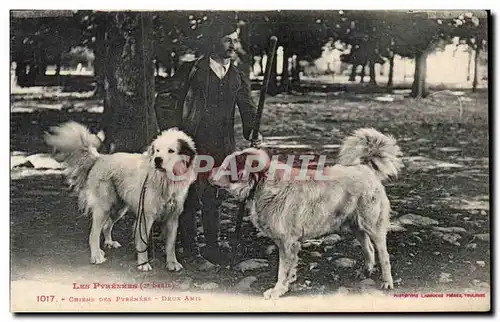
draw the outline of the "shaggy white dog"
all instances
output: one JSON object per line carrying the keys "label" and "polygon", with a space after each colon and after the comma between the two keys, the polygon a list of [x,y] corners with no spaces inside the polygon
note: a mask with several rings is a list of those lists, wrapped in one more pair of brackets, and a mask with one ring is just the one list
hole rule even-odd
{"label": "shaggy white dog", "polygon": [[[386,244],[386,235],[389,223],[390,205],[382,182],[397,175],[402,166],[400,149],[393,138],[384,135],[373,129],[358,129],[353,135],[346,138],[340,151],[337,164],[320,170],[309,170],[303,173],[298,169],[282,164],[273,164],[265,151],[253,149],[249,149],[229,155],[218,170],[213,171],[210,178],[212,183],[227,190],[241,200],[246,200],[252,222],[264,236],[271,238],[279,247],[279,259],[278,280],[275,286],[264,293],[265,298],[277,298],[289,291],[289,284],[296,280],[298,257],[302,241],[320,237],[348,226],[360,243],[365,257],[365,267],[370,274],[374,271],[376,249],[382,272],[382,289],[393,288],[390,260]],[[254,160],[263,165],[260,171],[254,171],[258,166],[253,165]],[[235,166],[237,171],[231,171]]]}
{"label": "shaggy white dog", "polygon": [[[102,142],[98,136],[90,133],[87,127],[75,122],[68,122],[52,128],[45,136],[46,143],[59,153],[58,158],[64,161],[67,166],[65,173],[70,184],[79,194],[79,208],[86,214],[92,214],[92,226],[89,239],[92,263],[99,264],[105,262],[105,254],[100,245],[100,235],[103,231],[105,247],[116,248],[121,246],[118,242],[112,240],[111,233],[113,225],[130,209],[137,215],[135,228],[135,244],[137,252],[137,264],[139,270],[148,271],[152,269],[148,259],[148,243],[150,231],[154,221],[161,218],[165,220],[167,235],[166,239],[167,269],[176,271],[181,270],[183,266],[176,260],[175,245],[178,226],[178,219],[183,209],[185,199],[190,185],[196,177],[192,162],[196,154],[195,146],[193,140],[183,132],[175,128],[162,132],[150,145],[146,154],[119,153],[109,154],[99,154],[97,150]],[[122,209],[114,220],[109,215],[118,208]]]}

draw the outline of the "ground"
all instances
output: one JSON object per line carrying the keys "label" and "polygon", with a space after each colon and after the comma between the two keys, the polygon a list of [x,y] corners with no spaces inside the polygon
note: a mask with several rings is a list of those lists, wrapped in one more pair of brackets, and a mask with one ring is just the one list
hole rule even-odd
{"label": "ground", "polygon": [[[396,228],[388,234],[388,245],[396,289],[390,292],[469,290],[484,291],[489,289],[491,260],[490,247],[488,93],[439,91],[428,99],[412,99],[404,91],[391,94],[313,93],[302,95],[281,95],[267,99],[262,125],[265,147],[273,155],[311,153],[327,155],[327,160],[332,164],[342,139],[358,127],[373,127],[396,138],[403,150],[405,167],[398,179],[387,184],[387,192],[392,205],[392,221]],[[76,197],[68,192],[58,169],[51,169],[51,160],[42,158],[48,151],[42,140],[42,134],[48,127],[70,119],[92,126],[98,126],[102,104],[85,93],[64,93],[43,88],[14,94],[11,99],[11,280],[69,283],[102,282],[133,282],[150,281],[172,283],[178,288],[193,291],[213,288],[214,293],[239,291],[246,294],[259,295],[274,284],[277,274],[277,253],[270,240],[258,236],[248,220],[244,220],[242,241],[249,249],[242,259],[260,258],[260,268],[252,267],[245,271],[224,267],[210,274],[187,270],[171,274],[164,267],[163,243],[155,238],[153,253],[154,271],[146,273],[136,271],[131,229],[133,219],[130,215],[115,226],[114,237],[124,247],[106,251],[108,262],[98,266],[90,264],[88,242],[90,220],[78,214]],[[379,281],[379,271],[370,279],[360,273],[363,261],[360,247],[349,232],[342,232],[337,236],[306,243],[300,256],[298,279],[290,292],[295,295],[363,292],[373,289]],[[228,199],[222,210],[222,232],[225,240],[233,230],[237,205]],[[256,277],[247,279],[249,286],[234,286],[248,275]],[[244,148],[246,143],[240,140],[238,145]],[[238,134],[242,130],[238,122]]]}

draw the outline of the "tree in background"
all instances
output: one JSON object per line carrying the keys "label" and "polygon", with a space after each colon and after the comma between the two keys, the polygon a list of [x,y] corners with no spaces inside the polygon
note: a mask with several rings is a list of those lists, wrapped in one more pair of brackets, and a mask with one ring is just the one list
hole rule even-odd
{"label": "tree in background", "polygon": [[19,86],[34,86],[37,80],[44,76],[48,65],[57,65],[56,74],[59,75],[61,67],[63,55],[71,49],[79,44],[80,26],[73,16],[54,16],[28,17],[11,17],[11,33],[10,37],[11,57],[11,61],[16,61],[16,74]]}
{"label": "tree in background", "polygon": [[[443,40],[448,41],[455,36],[458,30],[466,31],[458,28],[460,24],[456,20],[464,21],[465,17],[456,11],[425,11],[427,12],[407,13],[405,18],[394,21],[394,32],[392,34],[394,38],[394,44],[393,48],[395,53],[401,56],[415,59],[415,65],[414,80],[412,86],[411,97],[425,97],[428,93],[425,83],[426,71],[426,62],[428,54],[434,50]],[[486,17],[486,12],[477,12],[482,16]],[[479,33],[477,39],[482,39],[483,34]],[[486,30],[483,24],[483,30]],[[472,22],[472,15],[470,21]]]}
{"label": "tree in background", "polygon": [[102,18],[105,23],[106,30],[103,43],[96,46],[104,46],[103,80],[105,96],[104,101],[103,127],[106,134],[106,145],[111,149],[116,151],[133,152],[143,151],[159,130],[155,114],[153,103],[155,93],[153,35],[153,18],[151,13],[143,12],[114,12],[105,14]]}
{"label": "tree in background", "polygon": [[80,44],[93,50],[95,56],[94,69],[94,74],[96,82],[96,95],[103,99],[104,109],[102,123],[106,136],[105,146],[111,151],[138,152],[142,151],[158,132],[158,127],[154,110],[153,103],[155,93],[153,37],[153,14],[146,12],[116,12],[94,11],[77,11],[74,18],[79,22],[80,29],[79,40]]}
{"label": "tree in background", "polygon": [[[299,84],[299,71],[288,65],[290,57],[295,56],[297,61],[304,60],[311,61],[321,56],[322,48],[328,40],[331,35],[328,23],[331,23],[332,17],[335,16],[335,12],[315,11],[302,12],[282,10],[277,11],[261,12],[241,12],[237,14],[244,20],[248,26],[248,36],[249,50],[252,56],[262,56],[269,52],[269,38],[274,35],[278,38],[278,46],[283,47],[283,72],[281,76],[281,81],[279,85],[277,79],[277,56],[274,57],[269,88],[269,93],[273,95],[283,91],[289,92],[291,88],[290,76],[294,84]],[[291,75],[288,71],[292,69]]]}
{"label": "tree in background", "polygon": [[472,90],[476,91],[478,83],[478,79],[479,59],[481,51],[487,51],[488,28],[487,23],[487,17],[485,12],[470,12],[461,14],[449,21],[449,23],[452,27],[450,31],[451,36],[455,36],[458,37],[474,50],[474,72],[472,86]]}
{"label": "tree in background", "polygon": [[[138,152],[143,150],[157,133],[158,129],[153,106],[155,87],[153,57],[153,17],[151,13],[143,12],[104,12],[102,11],[76,11],[72,16],[57,16],[41,19],[24,20],[13,24],[13,35],[10,36],[13,49],[12,60],[23,62],[19,66],[26,64],[40,65],[44,66],[51,61],[50,57],[55,56],[52,52],[60,54],[76,46],[84,46],[92,50],[95,56],[95,65],[96,91],[104,102],[102,126],[106,134],[106,146],[116,151]],[[27,59],[22,55],[26,52],[34,52],[36,57]]]}
{"label": "tree in background", "polygon": [[181,57],[187,53],[200,53],[199,42],[203,36],[200,31],[200,26],[213,18],[210,12],[198,11],[166,11],[164,12],[158,12],[154,13],[154,27],[153,34],[155,45],[154,47],[155,59],[163,65],[167,72],[167,77],[173,75],[179,66]]}
{"label": "tree in background", "polygon": [[105,73],[106,51],[107,49],[104,45],[107,34],[108,18],[106,13],[97,11],[84,10],[75,12],[75,18],[78,22],[80,26],[80,30],[79,41],[80,45],[90,49],[94,55],[94,62],[93,66],[94,70],[95,92],[96,97],[104,98],[105,94],[104,85]]}
{"label": "tree in background", "polygon": [[427,93],[425,84],[427,56],[441,40],[448,40],[452,37],[460,37],[475,50],[475,71],[473,86],[474,91],[478,82],[477,69],[480,50],[486,50],[487,30],[486,13],[449,14],[444,18],[426,12],[414,13],[399,11],[310,11],[306,12],[286,11],[252,12],[172,11],[154,13],[78,11],[71,15],[43,17],[35,19],[11,18],[11,60],[17,63],[16,72],[20,86],[34,85],[38,77],[44,75],[48,64],[57,64],[56,74],[60,72],[63,57],[74,47],[83,46],[92,50],[95,57],[94,66],[96,85],[96,94],[104,100],[103,126],[106,131],[109,146],[112,142],[118,151],[140,151],[158,131],[153,105],[155,87],[154,68],[158,73],[160,64],[167,70],[167,76],[176,70],[181,58],[187,53],[198,55],[203,52],[204,26],[224,20],[239,23],[241,43],[239,62],[244,72],[249,72],[253,56],[269,53],[269,37],[276,34],[283,49],[283,72],[280,85],[277,78],[277,60],[275,56],[269,90],[272,95],[291,90],[290,77],[296,85],[300,79],[298,69],[293,69],[289,76],[288,57],[297,56],[297,62],[304,60],[311,61],[321,56],[322,47],[329,41],[338,40],[350,46],[350,53],[341,57],[343,61],[353,64],[352,81],[357,67],[369,65],[370,84],[376,85],[375,64],[384,62],[385,57],[390,62],[388,88],[393,86],[394,55],[415,59],[415,70],[412,91],[412,97],[424,97]]}
{"label": "tree in background", "polygon": [[338,28],[339,39],[350,46],[350,52],[341,56],[342,61],[353,65],[351,74],[349,80],[354,81],[355,79],[357,66],[362,65],[362,73],[361,82],[364,82],[364,69],[367,64],[369,67],[370,85],[377,86],[376,80],[375,65],[386,63],[382,56],[386,54],[389,46],[389,38],[386,32],[383,16],[379,16],[376,12],[358,11],[346,11],[342,13],[343,18]]}
{"label": "tree in background", "polygon": [[[361,82],[363,81],[364,65],[369,64],[371,82],[375,86],[375,63],[383,63],[383,57],[389,61],[388,89],[393,88],[394,58],[397,55],[415,60],[415,69],[411,96],[416,97],[423,97],[427,95],[426,82],[426,63],[428,54],[434,50],[444,41],[449,41],[452,37],[457,36],[467,40],[468,44],[476,50],[477,55],[484,46],[487,37],[486,18],[486,12],[480,12],[465,14],[448,11],[427,11],[423,12],[397,11],[344,11],[337,27],[338,31],[338,39],[350,46],[350,52],[342,56],[342,60],[353,65],[349,80],[354,82],[357,66],[363,66]],[[477,87],[477,76],[474,77],[473,88]],[[478,13],[483,19],[477,18]]]}

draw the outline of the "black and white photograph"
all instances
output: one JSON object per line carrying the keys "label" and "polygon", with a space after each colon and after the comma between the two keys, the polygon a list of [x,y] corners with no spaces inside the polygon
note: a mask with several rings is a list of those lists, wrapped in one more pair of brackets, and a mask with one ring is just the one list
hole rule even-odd
{"label": "black and white photograph", "polygon": [[490,90],[491,12],[487,10],[206,10],[122,10],[10,10],[10,309],[12,313],[61,312],[248,312],[358,312],[487,312],[491,311],[491,151]]}

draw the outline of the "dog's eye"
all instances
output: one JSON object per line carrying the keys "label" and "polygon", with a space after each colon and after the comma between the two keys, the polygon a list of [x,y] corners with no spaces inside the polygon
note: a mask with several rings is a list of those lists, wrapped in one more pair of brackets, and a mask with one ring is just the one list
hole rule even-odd
{"label": "dog's eye", "polygon": [[156,149],[156,152],[160,152],[159,149]]}
{"label": "dog's eye", "polygon": [[169,153],[174,153],[175,151],[173,149],[169,149],[168,152]]}

